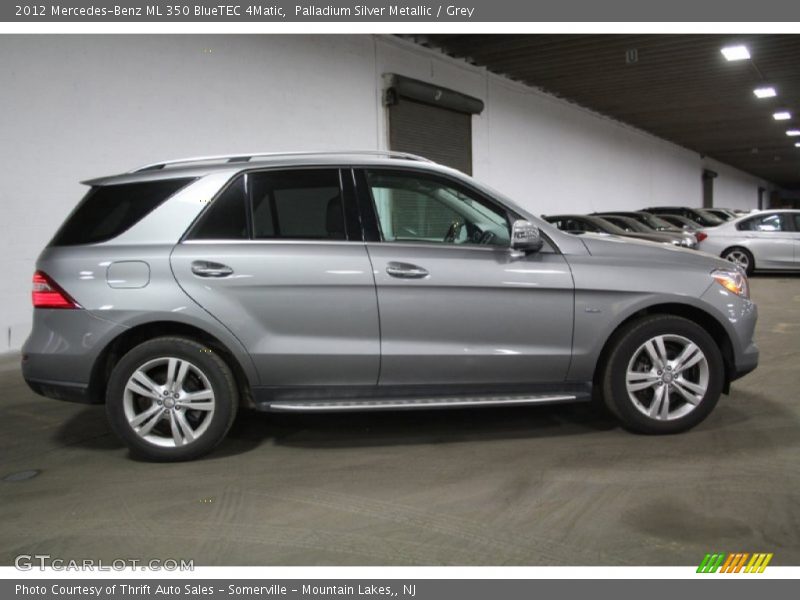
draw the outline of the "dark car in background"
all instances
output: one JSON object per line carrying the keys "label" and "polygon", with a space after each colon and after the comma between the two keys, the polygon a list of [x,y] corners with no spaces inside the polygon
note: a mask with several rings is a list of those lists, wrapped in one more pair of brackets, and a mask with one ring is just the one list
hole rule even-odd
{"label": "dark car in background", "polygon": [[694,233],[703,228],[703,226],[692,220],[686,217],[680,215],[662,214],[657,217],[666,221],[688,232]]}
{"label": "dark car in background", "polygon": [[566,232],[575,234],[590,233],[597,233],[637,239],[676,246],[686,246],[689,242],[684,242],[684,238],[669,234],[654,231],[648,232],[628,231],[600,217],[591,215],[571,215],[558,215],[542,216],[546,221],[554,225],[559,229]]}
{"label": "dark car in background", "polygon": [[697,240],[695,236],[688,232],[686,232],[674,227],[657,231],[631,217],[619,215],[607,215],[605,214],[599,217],[624,230],[630,234],[635,233],[643,233],[648,234],[657,233],[662,236],[668,236],[678,245],[690,248],[696,248],[697,244]]}
{"label": "dark car in background", "polygon": [[659,216],[670,215],[677,215],[682,216],[691,220],[703,227],[713,227],[721,224],[725,221],[701,208],[694,208],[678,206],[661,206],[659,207],[652,207],[644,209],[645,211]]}
{"label": "dark car in background", "polygon": [[705,208],[703,212],[709,213],[717,217],[723,221],[726,222],[743,215],[737,214],[734,210],[730,209],[715,207],[711,208]]}
{"label": "dark car in background", "polygon": [[683,231],[683,227],[675,225],[665,220],[661,217],[655,215],[644,211],[609,211],[605,212],[600,212],[592,213],[596,216],[604,217],[608,215],[613,215],[627,217],[633,219],[652,230],[679,233]]}

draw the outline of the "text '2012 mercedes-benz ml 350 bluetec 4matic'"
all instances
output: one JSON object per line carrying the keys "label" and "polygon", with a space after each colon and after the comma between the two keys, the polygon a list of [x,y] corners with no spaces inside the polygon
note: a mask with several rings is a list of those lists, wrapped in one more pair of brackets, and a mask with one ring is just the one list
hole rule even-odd
{"label": "text '2012 mercedes-benz ml 350 bluetec 4matic'", "polygon": [[90,190],[39,257],[33,279],[34,325],[21,357],[24,376],[33,391],[51,398],[105,404],[110,425],[134,453],[154,460],[186,460],[208,453],[225,437],[240,405],[267,411],[336,411],[525,405],[586,400],[598,395],[627,429],[645,433],[676,433],[703,421],[733,380],[757,367],[758,351],[753,341],[756,313],[745,274],[731,262],[693,251],[618,238],[563,233],[508,199],[459,172],[407,154],[385,152],[267,154],[190,159],[153,164],[125,174],[89,181]]}

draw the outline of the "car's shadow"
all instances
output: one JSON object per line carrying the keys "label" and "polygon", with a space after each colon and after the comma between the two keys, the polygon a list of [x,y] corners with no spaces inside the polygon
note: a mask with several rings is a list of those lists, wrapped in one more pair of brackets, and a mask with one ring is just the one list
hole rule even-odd
{"label": "car's shadow", "polygon": [[[423,410],[314,414],[265,413],[242,408],[226,439],[210,458],[228,456],[247,452],[269,441],[277,445],[313,448],[345,448],[463,442],[573,435],[616,429],[618,425],[605,411],[593,402],[532,407],[512,407],[445,410]],[[107,426],[105,411],[99,406],[83,407],[64,423],[55,434],[57,443],[67,446],[79,446],[86,449],[102,451],[123,447]]]}
{"label": "car's shadow", "polygon": [[[241,410],[227,438],[208,458],[212,460],[250,452],[266,443],[287,447],[331,449],[417,445],[578,436],[600,432],[622,431],[619,425],[597,402],[527,407],[519,407],[314,414],[265,413],[247,409]],[[723,397],[711,417],[696,430],[713,435],[719,431],[739,429],[740,424],[767,414],[783,423],[798,419],[781,404],[763,394],[738,390],[735,402]],[[103,407],[83,407],[64,423],[56,434],[58,443],[92,450],[105,451],[124,447],[109,430]],[[754,452],[763,445],[760,435],[739,437],[742,452],[747,449],[752,436]],[[755,414],[752,409],[753,405],[760,407]]]}

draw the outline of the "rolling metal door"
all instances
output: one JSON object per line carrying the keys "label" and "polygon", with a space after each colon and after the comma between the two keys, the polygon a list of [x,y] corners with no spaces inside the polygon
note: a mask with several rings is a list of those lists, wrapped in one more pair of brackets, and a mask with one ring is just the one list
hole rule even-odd
{"label": "rolling metal door", "polygon": [[429,105],[401,97],[390,109],[389,117],[390,125],[390,149],[421,155],[434,161],[457,169],[468,174],[472,174],[472,149],[471,145],[472,131],[471,123],[472,115],[457,111]]}

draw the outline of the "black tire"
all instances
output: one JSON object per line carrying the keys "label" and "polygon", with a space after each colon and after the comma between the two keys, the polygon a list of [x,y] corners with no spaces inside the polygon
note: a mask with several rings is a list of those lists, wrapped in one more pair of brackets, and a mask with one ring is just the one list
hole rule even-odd
{"label": "black tire", "polygon": [[740,264],[740,262],[732,260],[731,256],[737,253],[744,257],[747,263],[746,266],[744,264],[745,272],[748,277],[752,275],[755,269],[755,261],[751,252],[745,248],[741,247],[732,247],[722,251],[721,258],[728,260],[736,264]]}
{"label": "black tire", "polygon": [[[231,370],[221,357],[207,347],[189,338],[171,336],[156,338],[142,343],[125,354],[112,370],[106,392],[106,410],[111,428],[136,456],[159,462],[192,460],[210,452],[223,440],[233,423],[238,409],[239,393]],[[186,386],[194,385],[204,393],[209,389],[213,392],[213,412],[186,409],[186,404],[166,407],[168,402],[179,402],[168,399],[157,401],[148,396],[128,392],[126,401],[126,387],[133,374],[148,363],[155,363],[152,381],[162,386],[166,384],[167,361],[162,368],[159,361],[168,357],[188,362],[194,367],[187,371]],[[126,414],[126,402],[129,410],[156,410],[160,416],[149,437],[156,442],[149,441],[137,433]],[[200,427],[192,432],[202,429],[201,434],[191,441],[181,433],[177,439],[182,440],[182,445],[167,446],[169,435],[174,422],[170,411],[181,412],[185,423],[199,423]],[[164,371],[164,381],[158,380],[159,368]]]}
{"label": "black tire", "polygon": [[[671,434],[687,431],[701,422],[709,415],[717,403],[723,388],[725,374],[722,354],[715,341],[701,326],[685,318],[668,315],[650,315],[632,322],[621,329],[614,337],[610,353],[602,371],[601,390],[606,405],[627,430],[645,434]],[[629,364],[635,359],[646,362],[650,360],[649,354],[640,351],[644,344],[659,336],[670,336],[665,344],[669,359],[674,359],[680,348],[681,338],[690,341],[700,349],[705,357],[707,384],[704,396],[695,404],[688,403],[677,389],[677,383],[658,383],[646,389],[629,393],[626,383]],[[667,393],[668,402],[662,402],[661,406],[673,404],[676,417],[663,420],[644,414],[643,410],[652,409],[659,386]],[[705,367],[693,366],[680,375],[690,380]],[[659,373],[658,366],[654,364],[650,368]],[[680,415],[682,410],[689,410],[687,414]],[[631,395],[637,399],[638,407]],[[683,381],[676,377],[677,382]]]}

